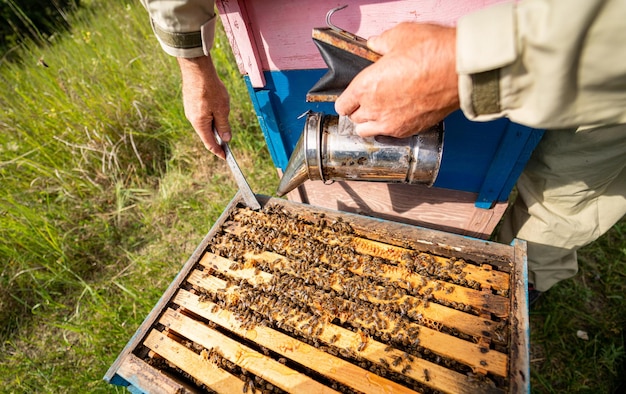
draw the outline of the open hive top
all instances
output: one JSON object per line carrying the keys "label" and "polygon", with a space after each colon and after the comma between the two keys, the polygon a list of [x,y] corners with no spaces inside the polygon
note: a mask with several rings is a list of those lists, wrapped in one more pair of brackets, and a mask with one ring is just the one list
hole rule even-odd
{"label": "open hive top", "polygon": [[467,258],[467,247],[439,247],[430,240],[413,241],[401,235],[377,230],[378,222],[368,218],[358,224],[343,216],[298,209],[282,204],[266,204],[261,212],[235,206],[213,230],[197,261],[172,294],[133,354],[164,372],[201,390],[229,393],[236,392],[444,392],[467,393],[512,391],[511,370],[518,353],[517,333],[512,316],[512,261],[503,256],[487,264],[489,253],[477,250],[475,261]]}

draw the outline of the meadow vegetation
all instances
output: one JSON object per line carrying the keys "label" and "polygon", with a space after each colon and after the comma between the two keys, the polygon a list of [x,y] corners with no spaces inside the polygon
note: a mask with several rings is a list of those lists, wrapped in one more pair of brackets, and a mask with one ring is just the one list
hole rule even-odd
{"label": "meadow vegetation", "polygon": [[[225,163],[207,153],[184,118],[180,96],[180,77],[174,60],[163,53],[153,37],[146,15],[138,1],[92,1],[83,4],[70,18],[70,31],[52,35],[44,46],[23,41],[18,62],[3,61],[0,66],[0,254],[0,392],[29,393],[125,392],[102,381],[104,374],[237,190]],[[575,280],[564,282],[547,294],[531,315],[531,356],[533,392],[614,392],[624,381],[626,306],[626,221],[621,222],[606,236],[580,253],[581,272]],[[223,33],[219,33],[213,56],[232,96],[233,149],[254,191],[272,196],[278,181],[246,90]],[[576,336],[579,329],[588,333],[587,341]]]}

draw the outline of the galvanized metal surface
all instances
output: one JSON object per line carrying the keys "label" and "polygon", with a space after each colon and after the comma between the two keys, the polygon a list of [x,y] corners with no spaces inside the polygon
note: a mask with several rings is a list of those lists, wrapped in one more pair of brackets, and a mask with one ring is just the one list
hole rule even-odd
{"label": "galvanized metal surface", "polygon": [[346,117],[311,112],[307,116],[304,130],[279,185],[277,193],[280,197],[294,189],[308,179],[329,182],[341,180],[418,184],[432,185],[436,180],[442,156],[443,142],[443,129],[441,124],[408,138],[397,138],[382,136],[363,138],[354,133],[354,124]]}
{"label": "galvanized metal surface", "polygon": [[221,146],[225,153],[226,161],[235,179],[245,203],[248,207],[254,210],[259,210],[261,207],[257,199],[235,159],[227,142],[222,141],[218,133],[214,129],[214,133],[218,142]]}

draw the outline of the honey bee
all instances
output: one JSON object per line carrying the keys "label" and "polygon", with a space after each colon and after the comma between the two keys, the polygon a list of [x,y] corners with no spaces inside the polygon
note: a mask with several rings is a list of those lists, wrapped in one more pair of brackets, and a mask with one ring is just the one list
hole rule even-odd
{"label": "honey bee", "polygon": [[411,370],[412,368],[410,364],[408,364],[404,366],[401,372],[403,374],[405,374]]}
{"label": "honey bee", "polygon": [[203,294],[199,296],[198,301],[201,302],[205,302],[210,301],[210,297],[206,294]]}

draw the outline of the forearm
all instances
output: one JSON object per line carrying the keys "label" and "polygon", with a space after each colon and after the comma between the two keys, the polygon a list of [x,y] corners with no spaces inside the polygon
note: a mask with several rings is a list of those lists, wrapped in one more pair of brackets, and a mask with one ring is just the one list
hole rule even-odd
{"label": "forearm", "polygon": [[193,58],[208,54],[213,44],[216,19],[216,15],[214,11],[214,1],[208,0],[141,0],[149,14],[155,34],[165,52],[173,56],[185,58]]}
{"label": "forearm", "polygon": [[626,34],[626,3],[622,0],[563,0],[559,1],[531,0],[513,4],[503,4],[468,15],[459,21],[457,35],[457,71],[459,75],[459,93],[463,112],[472,120],[486,120],[505,116],[518,123],[541,128],[555,128],[604,123],[626,123],[626,50],[622,41]]}

